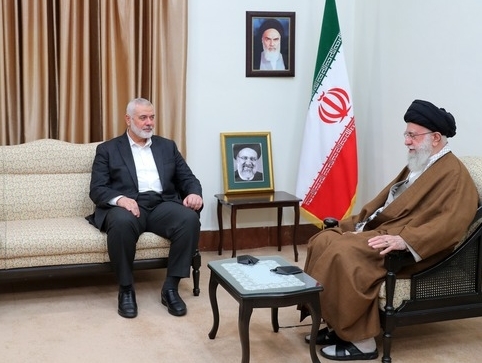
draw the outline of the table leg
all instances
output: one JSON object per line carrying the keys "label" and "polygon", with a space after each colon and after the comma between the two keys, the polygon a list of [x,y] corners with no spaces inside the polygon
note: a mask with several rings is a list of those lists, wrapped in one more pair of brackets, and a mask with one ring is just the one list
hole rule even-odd
{"label": "table leg", "polygon": [[273,307],[272,309],[271,307],[271,320],[274,333],[279,331],[278,312],[278,308]]}
{"label": "table leg", "polygon": [[310,311],[312,320],[311,336],[310,343],[310,354],[312,363],[320,363],[317,353],[316,344],[316,339],[320,324],[321,319],[319,295],[317,294],[311,301],[307,303],[307,306]]}
{"label": "table leg", "polygon": [[232,206],[231,209],[231,228],[232,248],[232,258],[236,257],[236,224],[237,210],[236,206]]}
{"label": "table leg", "polygon": [[222,254],[223,244],[223,229],[222,210],[222,205],[220,201],[218,199],[217,206],[217,214],[219,233],[218,231],[219,236],[218,251],[218,255],[220,255]]}
{"label": "table leg", "polygon": [[194,285],[193,292],[194,296],[199,296],[200,292],[199,284],[200,278],[200,272],[199,270],[201,266],[201,256],[199,252],[199,250],[196,250],[194,257],[193,255],[191,266],[192,264],[192,276]]}
{"label": "table leg", "polygon": [[219,312],[216,293],[218,282],[212,271],[211,273],[209,283],[209,297],[213,314],[213,325],[211,330],[208,335],[210,339],[214,339],[217,333],[217,332],[219,325]]}
{"label": "table leg", "polygon": [[250,357],[249,329],[249,324],[253,309],[250,305],[241,301],[239,308],[238,327],[240,338],[242,350],[242,363],[249,363]]}
{"label": "table leg", "polygon": [[297,238],[297,232],[299,224],[300,215],[299,204],[295,204],[294,209],[294,218],[293,237],[293,246],[294,252],[295,262],[298,262],[298,258],[297,241],[296,236]]}
{"label": "table leg", "polygon": [[277,216],[277,235],[278,251],[281,251],[281,226],[283,211],[283,207],[278,207]]}

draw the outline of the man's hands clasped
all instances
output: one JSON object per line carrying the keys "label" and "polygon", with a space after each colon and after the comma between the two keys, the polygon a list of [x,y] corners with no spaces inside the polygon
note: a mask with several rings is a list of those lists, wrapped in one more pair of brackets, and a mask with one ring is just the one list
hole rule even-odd
{"label": "man's hands clasped", "polygon": [[[134,216],[139,217],[140,215],[139,207],[136,200],[126,197],[122,197],[118,199],[117,204],[118,206],[123,208],[132,213]],[[202,197],[198,195],[194,194],[189,194],[183,201],[183,205],[189,208],[194,210],[198,210],[202,207],[203,203]]]}

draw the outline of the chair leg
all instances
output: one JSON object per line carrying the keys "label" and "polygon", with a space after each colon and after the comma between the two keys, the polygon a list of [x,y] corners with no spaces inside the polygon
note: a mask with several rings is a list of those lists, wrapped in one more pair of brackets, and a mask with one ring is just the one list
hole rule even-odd
{"label": "chair leg", "polygon": [[193,292],[194,296],[199,296],[200,292],[200,270],[199,272],[201,265],[201,256],[198,249],[196,251],[192,259],[192,269],[193,281],[194,285]]}
{"label": "chair leg", "polygon": [[392,336],[390,332],[386,332],[386,330],[383,335],[383,353],[382,362],[385,363],[391,363],[391,359],[390,355],[391,349],[391,344]]}

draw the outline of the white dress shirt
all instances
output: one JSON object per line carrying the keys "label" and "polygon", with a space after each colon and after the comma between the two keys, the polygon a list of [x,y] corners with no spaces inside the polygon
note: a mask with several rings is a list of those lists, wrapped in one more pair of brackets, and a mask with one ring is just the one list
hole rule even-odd
{"label": "white dress shirt", "polygon": [[[150,137],[143,146],[136,144],[127,132],[127,134],[133,155],[138,181],[139,191],[140,193],[150,191],[154,191],[158,193],[162,193],[162,187],[157,168],[153,157],[151,148],[152,142]],[[120,195],[110,200],[108,204],[116,205],[118,200],[124,195]]]}

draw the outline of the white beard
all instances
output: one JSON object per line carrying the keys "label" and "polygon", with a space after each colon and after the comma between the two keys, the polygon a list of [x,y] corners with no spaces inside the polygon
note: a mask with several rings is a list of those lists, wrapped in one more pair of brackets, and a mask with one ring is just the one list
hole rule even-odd
{"label": "white beard", "polygon": [[268,62],[275,62],[279,59],[280,55],[280,51],[278,50],[270,51],[266,49],[264,49],[264,56]]}
{"label": "white beard", "polygon": [[153,133],[153,129],[150,129],[150,131],[142,130],[144,129],[139,128],[132,122],[130,126],[131,131],[136,135],[141,138],[147,139],[152,137]]}
{"label": "white beard", "polygon": [[420,144],[419,149],[414,152],[416,153],[408,153],[408,168],[414,172],[418,171],[422,171],[426,166],[432,153],[432,149],[430,135],[426,135],[424,139],[422,144]]}

